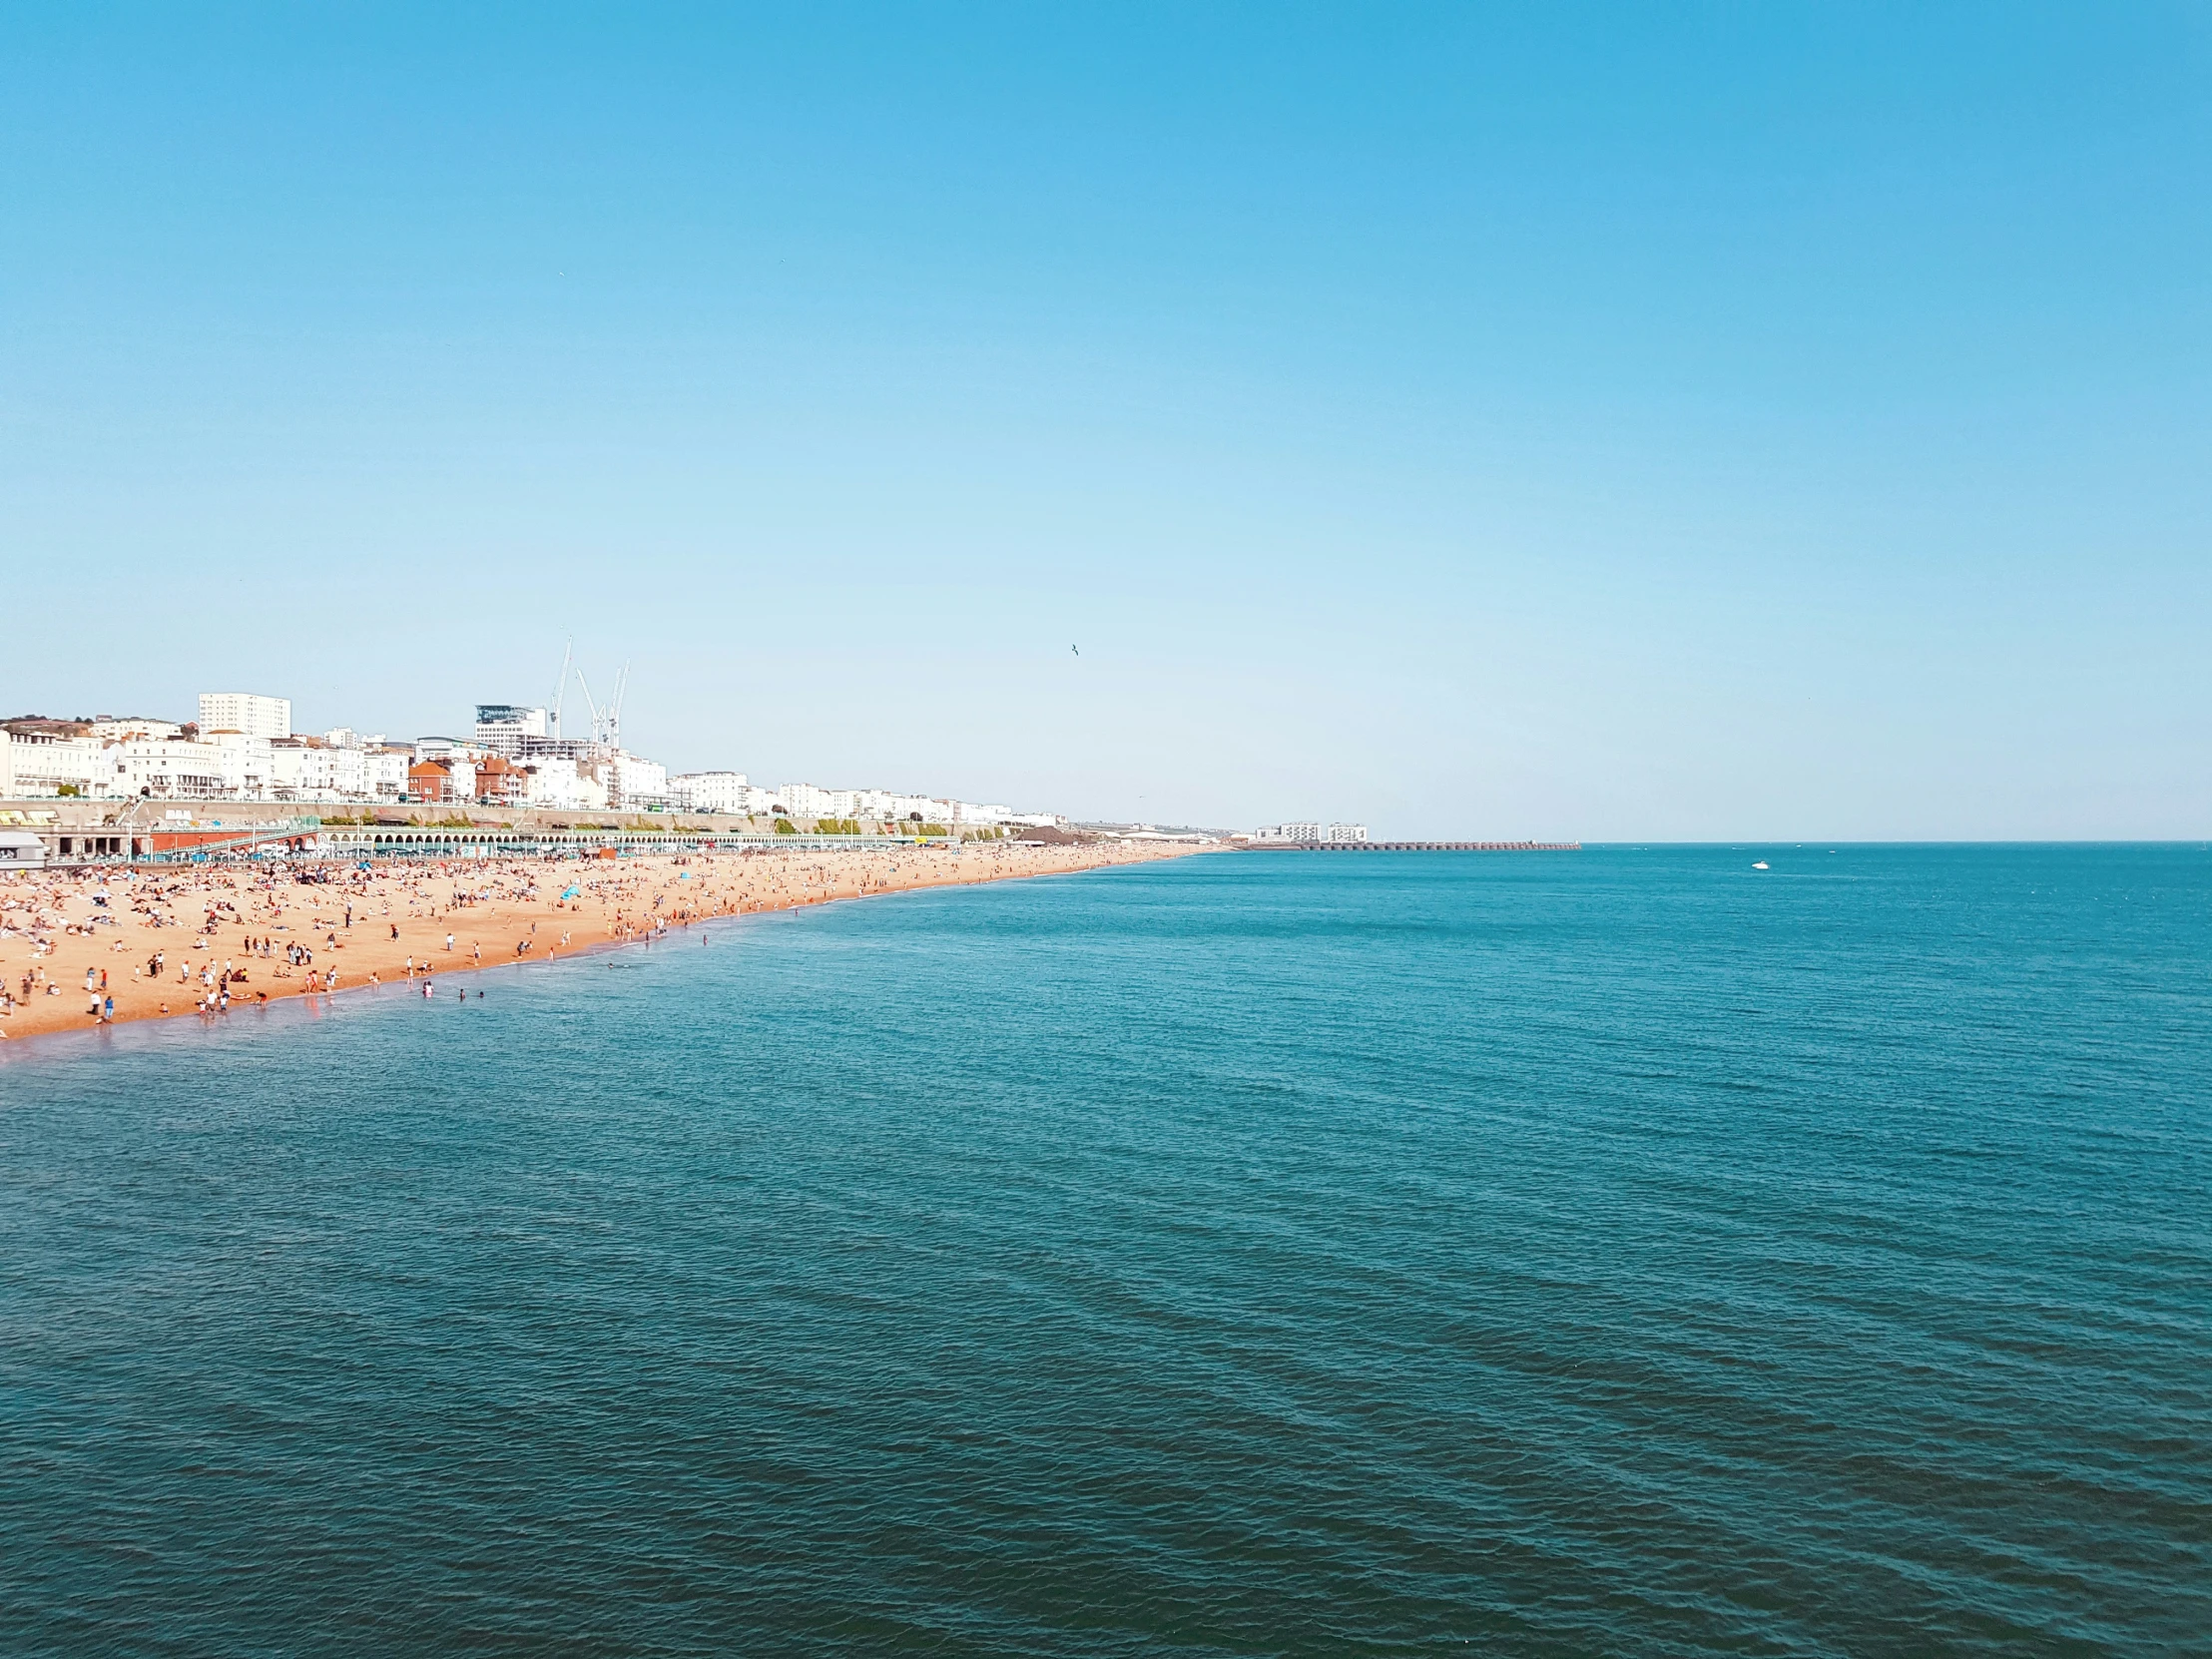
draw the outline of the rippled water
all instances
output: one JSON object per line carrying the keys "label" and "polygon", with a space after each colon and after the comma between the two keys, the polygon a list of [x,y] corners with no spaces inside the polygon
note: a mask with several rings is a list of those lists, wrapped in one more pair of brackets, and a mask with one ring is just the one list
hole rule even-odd
{"label": "rippled water", "polygon": [[2206,1652],[2212,1618],[2212,857],[2201,848],[1599,849],[1576,855],[1228,856],[760,917],[615,956],[481,975],[482,1001],[347,998],[322,1019],[276,1013],[12,1049],[0,1067],[0,1647],[11,1653],[792,1652],[1124,1653]]}

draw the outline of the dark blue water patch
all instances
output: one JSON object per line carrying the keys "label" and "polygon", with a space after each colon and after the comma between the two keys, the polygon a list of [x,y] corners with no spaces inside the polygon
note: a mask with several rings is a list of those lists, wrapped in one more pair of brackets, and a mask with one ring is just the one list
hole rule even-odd
{"label": "dark blue water patch", "polygon": [[28,1044],[0,1065],[0,1647],[10,1652],[1694,1653],[2200,1652],[2212,1623],[2212,858],[2195,848],[1713,848],[1524,855],[1245,855],[824,907],[473,980],[484,998],[339,997],[328,1011]]}

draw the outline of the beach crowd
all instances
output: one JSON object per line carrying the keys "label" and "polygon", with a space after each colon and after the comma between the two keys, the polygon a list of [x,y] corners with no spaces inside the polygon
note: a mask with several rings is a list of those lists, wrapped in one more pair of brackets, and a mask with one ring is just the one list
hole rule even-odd
{"label": "beach crowd", "polygon": [[286,997],[369,990],[395,981],[427,983],[436,974],[646,940],[709,919],[920,888],[1072,871],[1179,855],[1189,847],[1099,840],[1055,847],[1006,842],[790,850],[771,847],[602,859],[476,858],[350,863],[315,859],[182,865],[103,866],[0,874],[0,1040],[178,1014],[218,1017]]}

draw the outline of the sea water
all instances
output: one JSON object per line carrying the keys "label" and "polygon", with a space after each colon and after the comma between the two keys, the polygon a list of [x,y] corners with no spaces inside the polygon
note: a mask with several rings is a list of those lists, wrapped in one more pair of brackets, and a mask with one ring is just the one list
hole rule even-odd
{"label": "sea water", "polygon": [[1766,847],[1519,854],[1234,854],[751,917],[644,946],[276,1011],[9,1047],[0,1069],[0,1649],[12,1654],[800,1653],[1079,1654],[2207,1652],[2212,1629],[2212,855],[2200,847]]}

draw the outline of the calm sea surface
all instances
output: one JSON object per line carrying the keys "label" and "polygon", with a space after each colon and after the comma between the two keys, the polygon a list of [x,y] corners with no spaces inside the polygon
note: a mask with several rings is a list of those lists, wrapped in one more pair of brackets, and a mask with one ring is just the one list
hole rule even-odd
{"label": "calm sea surface", "polygon": [[841,905],[476,980],[484,998],[347,997],[319,1020],[294,1011],[15,1047],[0,1064],[0,1650],[10,1654],[622,1653],[2160,1653],[2212,1649],[2212,854],[2194,848],[1816,848],[1599,849],[1568,855],[1246,855]]}

